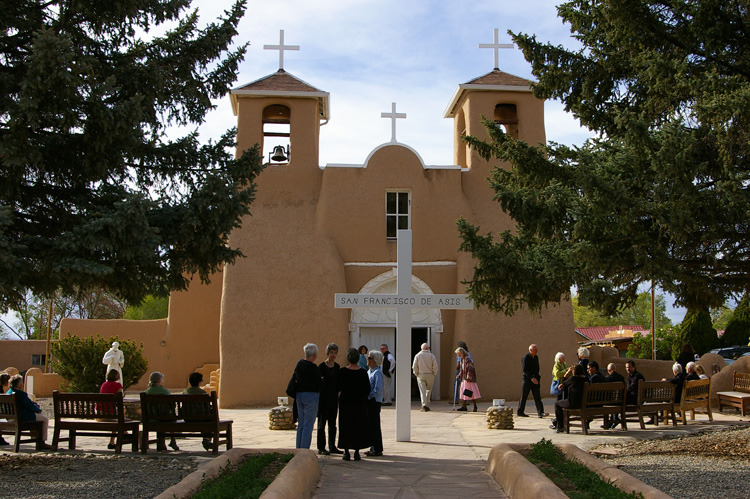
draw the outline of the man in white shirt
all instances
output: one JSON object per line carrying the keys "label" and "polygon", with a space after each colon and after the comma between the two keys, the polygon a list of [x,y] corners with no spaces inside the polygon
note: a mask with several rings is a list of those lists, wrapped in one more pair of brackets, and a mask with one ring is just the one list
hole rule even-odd
{"label": "man in white shirt", "polygon": [[387,344],[382,344],[379,349],[383,355],[382,371],[384,375],[384,380],[383,401],[382,405],[387,406],[392,406],[391,397],[391,388],[395,379],[395,367],[396,369],[395,357],[389,352]]}
{"label": "man in white shirt", "polygon": [[417,383],[419,388],[422,407],[421,412],[430,412],[430,397],[431,391],[438,368],[437,358],[431,352],[427,343],[421,344],[421,351],[415,355],[412,368],[417,378]]}

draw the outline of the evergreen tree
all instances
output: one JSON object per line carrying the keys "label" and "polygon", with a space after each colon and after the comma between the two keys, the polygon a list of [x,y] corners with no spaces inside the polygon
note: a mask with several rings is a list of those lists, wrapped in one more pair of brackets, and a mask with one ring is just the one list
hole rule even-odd
{"label": "evergreen tree", "polygon": [[673,358],[676,359],[680,352],[683,344],[687,344],[691,345],[697,354],[701,355],[718,346],[719,342],[716,331],[713,327],[711,321],[711,317],[707,309],[702,310],[688,310],[682,322],[678,327],[679,341],[673,342],[672,349]]}
{"label": "evergreen tree", "polygon": [[721,338],[721,346],[747,345],[750,344],[750,297],[745,294],[732,315]]}
{"label": "evergreen tree", "polygon": [[581,147],[529,144],[506,135],[498,124],[485,120],[489,143],[470,136],[465,139],[486,159],[501,161],[491,172],[490,183],[501,208],[517,221],[514,230],[501,233],[496,241],[466,220],[458,221],[464,249],[478,261],[467,289],[474,302],[511,315],[522,305],[535,312],[566,297],[575,285],[582,305],[596,306],[609,314],[635,302],[640,284],[653,279],[658,287],[674,295],[678,304],[695,314],[723,304],[730,297],[750,287],[750,263],[748,259],[750,228],[750,41],[748,3],[741,0],[612,1],[606,0],[578,0],[561,4],[558,12],[582,47],[576,51],[538,42],[534,36],[510,33],[524,53],[538,82],[532,86],[537,98],[556,98],[597,136]]}
{"label": "evergreen tree", "polygon": [[198,129],[214,100],[227,95],[247,46],[231,47],[246,3],[238,0],[219,20],[199,29],[197,11],[189,12],[190,0],[147,0],[74,2],[67,0],[20,0],[1,2],[0,35],[0,312],[19,303],[28,292],[47,297],[59,290],[66,295],[97,288],[113,291],[132,304],[149,294],[164,296],[171,290],[185,289],[193,274],[207,282],[210,275],[242,254],[228,245],[228,233],[240,225],[254,196],[254,179],[262,168],[257,148],[235,156],[235,129],[229,130],[220,139],[199,144]]}

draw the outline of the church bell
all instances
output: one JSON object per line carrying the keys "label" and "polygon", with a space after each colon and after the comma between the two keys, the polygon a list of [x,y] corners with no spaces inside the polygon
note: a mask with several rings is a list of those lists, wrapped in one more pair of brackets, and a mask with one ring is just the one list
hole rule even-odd
{"label": "church bell", "polygon": [[290,154],[289,151],[289,146],[287,146],[285,151],[283,146],[279,145],[274,147],[272,152],[270,155],[270,160],[274,162],[288,162]]}

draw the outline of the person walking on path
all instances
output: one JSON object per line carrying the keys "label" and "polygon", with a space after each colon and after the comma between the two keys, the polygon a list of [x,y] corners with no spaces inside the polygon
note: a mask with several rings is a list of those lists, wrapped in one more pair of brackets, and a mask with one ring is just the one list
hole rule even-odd
{"label": "person walking on path", "polygon": [[312,343],[308,343],[303,347],[305,358],[299,360],[295,368],[296,384],[296,396],[295,401],[298,411],[298,423],[296,439],[296,448],[302,448],[309,449],[311,444],[313,427],[316,419],[321,388],[323,383],[319,368],[315,363],[318,353],[318,346]]}
{"label": "person walking on path", "polygon": [[460,347],[456,349],[455,353],[461,357],[459,376],[461,383],[459,390],[462,406],[456,411],[467,411],[467,401],[470,400],[473,402],[473,412],[477,412],[477,407],[476,400],[482,397],[478,389],[476,373],[473,362],[469,357],[467,351]]}
{"label": "person walking on path", "polygon": [[[456,371],[452,399],[450,403],[455,405],[460,399],[459,394],[460,394],[459,390],[461,381],[459,378],[460,369],[461,365],[461,357],[458,355],[456,355]],[[469,358],[473,363],[473,358],[465,341],[458,341],[457,347],[462,348],[466,351]]]}
{"label": "person walking on path", "polygon": [[383,357],[381,353],[374,350],[368,353],[367,359],[369,368],[368,375],[370,383],[370,391],[367,402],[367,412],[370,437],[372,441],[372,445],[369,451],[365,452],[366,456],[375,457],[383,455],[383,447],[381,426],[380,419],[381,406],[384,382],[384,377],[381,368]]}
{"label": "person walking on path", "polygon": [[537,355],[538,349],[536,344],[529,345],[529,352],[522,359],[522,370],[523,374],[522,383],[522,396],[518,406],[517,415],[521,417],[529,417],[525,413],[526,402],[529,392],[532,393],[536,406],[538,417],[542,418],[548,415],[544,411],[544,407],[541,399],[540,390],[540,383],[541,377],[539,373],[540,371],[539,359]]}
{"label": "person walking on path", "polygon": [[415,355],[412,368],[414,373],[417,378],[417,382],[420,393],[421,403],[423,412],[430,412],[430,397],[432,388],[438,369],[438,364],[435,355],[431,353],[427,343],[422,343],[420,352]]}
{"label": "person walking on path", "polygon": [[[340,369],[340,365],[335,362],[339,349],[338,345],[334,343],[329,343],[326,348],[326,360],[318,365],[323,382],[320,395],[318,410],[317,441],[318,454],[324,455],[335,454],[343,454],[343,452],[336,447],[336,425],[338,410],[338,401],[337,382]],[[326,425],[328,428],[328,450],[326,450]]]}
{"label": "person walking on path", "polygon": [[360,368],[358,364],[359,356],[357,349],[351,347],[346,350],[347,367],[341,368],[338,379],[339,403],[339,427],[338,448],[344,450],[343,460],[348,461],[352,458],[348,450],[354,449],[354,461],[360,460],[359,449],[370,447],[372,443],[368,422],[367,407],[368,396],[371,392],[371,386],[367,371]]}
{"label": "person walking on path", "polygon": [[392,353],[388,349],[388,344],[381,344],[380,349],[383,356],[383,360],[382,369],[385,383],[384,388],[383,401],[382,405],[387,406],[391,406],[392,404],[391,399],[392,387],[395,380],[395,369],[396,367],[395,358]]}

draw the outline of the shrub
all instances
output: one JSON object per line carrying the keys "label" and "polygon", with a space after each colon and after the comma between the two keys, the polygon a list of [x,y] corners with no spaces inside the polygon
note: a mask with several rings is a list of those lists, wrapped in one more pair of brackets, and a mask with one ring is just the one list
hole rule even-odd
{"label": "shrub", "polygon": [[51,363],[52,369],[66,380],[70,391],[79,392],[98,392],[101,385],[105,380],[106,366],[101,362],[104,355],[114,341],[118,341],[125,358],[125,362],[122,372],[123,377],[122,382],[124,390],[137,383],[147,370],[148,364],[143,355],[143,345],[137,345],[133,340],[121,340],[116,337],[110,337],[107,341],[99,336],[84,338],[70,336],[51,344],[51,352],[54,359]]}

